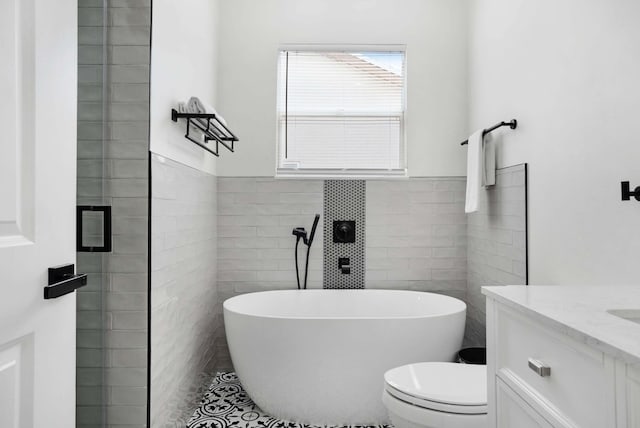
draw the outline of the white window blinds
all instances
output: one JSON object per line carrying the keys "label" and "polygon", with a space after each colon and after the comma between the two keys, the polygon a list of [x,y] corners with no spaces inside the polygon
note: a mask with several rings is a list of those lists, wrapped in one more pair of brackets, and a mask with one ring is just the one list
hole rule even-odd
{"label": "white window blinds", "polygon": [[290,173],[337,172],[357,174],[365,173],[380,174],[404,172],[404,139],[403,134],[405,85],[404,52],[327,52],[293,51],[287,50],[280,53],[279,63],[278,108],[279,172],[285,174]]}

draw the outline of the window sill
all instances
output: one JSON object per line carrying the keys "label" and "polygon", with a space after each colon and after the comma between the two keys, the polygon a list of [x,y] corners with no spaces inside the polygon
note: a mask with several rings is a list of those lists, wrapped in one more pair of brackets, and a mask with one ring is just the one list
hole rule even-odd
{"label": "window sill", "polygon": [[382,170],[326,169],[289,169],[277,168],[275,176],[276,179],[343,179],[347,180],[352,179],[368,179],[372,180],[381,179],[408,179],[408,174],[406,169]]}

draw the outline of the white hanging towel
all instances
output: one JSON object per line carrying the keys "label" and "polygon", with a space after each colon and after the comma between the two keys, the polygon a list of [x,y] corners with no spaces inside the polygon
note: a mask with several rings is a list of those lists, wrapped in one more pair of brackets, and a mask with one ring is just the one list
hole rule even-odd
{"label": "white hanging towel", "polygon": [[466,194],[465,213],[472,213],[478,210],[479,191],[483,181],[484,168],[483,143],[483,128],[473,133],[468,140],[467,165],[467,177]]}

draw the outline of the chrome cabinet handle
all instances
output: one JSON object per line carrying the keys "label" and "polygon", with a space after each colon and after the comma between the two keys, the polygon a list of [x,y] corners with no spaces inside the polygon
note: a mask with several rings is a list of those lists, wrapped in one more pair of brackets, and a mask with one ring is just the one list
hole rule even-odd
{"label": "chrome cabinet handle", "polygon": [[549,377],[551,374],[551,367],[547,365],[543,362],[539,360],[530,358],[528,361],[528,365],[530,369],[537,373],[539,376],[544,377]]}

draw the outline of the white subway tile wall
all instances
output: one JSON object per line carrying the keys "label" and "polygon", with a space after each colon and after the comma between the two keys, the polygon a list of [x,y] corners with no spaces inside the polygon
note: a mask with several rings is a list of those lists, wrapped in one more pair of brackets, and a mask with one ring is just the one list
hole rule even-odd
{"label": "white subway tile wall", "polygon": [[[218,313],[222,313],[221,305],[224,300],[235,295],[255,291],[297,288],[294,254],[295,240],[291,230],[296,227],[304,227],[310,232],[315,213],[323,213],[323,180],[278,180],[270,178],[240,178],[218,177],[218,284],[220,295]],[[323,258],[322,225],[320,221],[310,255],[308,288],[322,288],[322,262]],[[303,275],[306,247],[301,244],[299,250],[301,276]]]}
{"label": "white subway tile wall", "polygon": [[[407,180],[368,180],[366,186],[366,287],[431,291],[464,298],[466,293],[466,217],[464,212],[465,178],[414,178]],[[267,178],[244,178],[218,177],[218,285],[220,293],[219,313],[223,301],[228,297],[248,292],[276,289],[296,289],[294,257],[295,238],[291,234],[293,227],[304,227],[309,231],[315,213],[323,213],[323,180],[279,180]],[[309,288],[322,288],[322,267],[323,255],[322,240],[318,239],[314,243],[310,259]]]}
{"label": "white subway tile wall", "polygon": [[441,293],[460,298],[464,298],[466,287],[466,217],[464,213],[465,178],[414,178],[407,180],[367,182],[366,208],[367,212],[366,288],[415,290]]}
{"label": "white subway tile wall", "polygon": [[488,190],[480,192],[479,211],[468,216],[468,268],[466,300],[467,310],[466,343],[471,346],[485,346],[485,299],[481,292],[481,287],[489,285],[522,285],[527,283],[526,260],[527,253],[526,248],[527,225],[526,218],[526,165],[520,165],[497,170],[496,185]]}
{"label": "white subway tile wall", "polygon": [[[202,374],[229,367],[227,351],[220,357],[218,350],[227,348],[218,342],[223,338],[221,313],[216,312],[219,299],[216,281],[217,271],[217,181],[216,177],[169,160],[160,161],[156,155],[152,155],[152,208],[151,337],[151,426],[184,426],[197,406],[200,396],[193,400],[193,392],[209,382],[210,378]],[[122,321],[130,325],[141,320],[127,319]]]}

